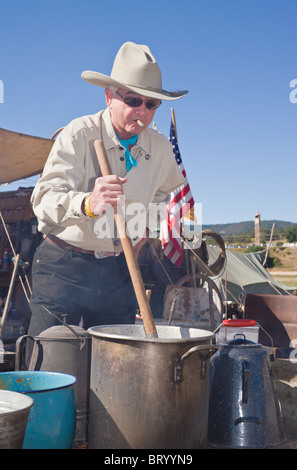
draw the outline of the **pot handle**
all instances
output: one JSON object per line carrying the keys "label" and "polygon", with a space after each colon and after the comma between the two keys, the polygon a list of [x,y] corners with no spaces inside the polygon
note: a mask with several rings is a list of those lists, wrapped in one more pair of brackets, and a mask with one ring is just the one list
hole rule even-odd
{"label": "pot handle", "polygon": [[242,403],[247,404],[248,402],[249,397],[250,379],[250,365],[249,361],[245,360],[243,360],[242,365]]}
{"label": "pot handle", "polygon": [[218,349],[220,345],[199,345],[191,348],[179,358],[177,360],[175,364],[174,373],[174,381],[179,382],[183,380],[183,361],[191,355],[196,352],[205,351],[209,352],[203,355],[202,355],[201,359],[202,363],[201,376],[202,380],[206,378],[206,362]]}
{"label": "pot handle", "polygon": [[16,342],[15,362],[15,371],[20,371],[21,369],[23,356],[27,338],[30,338],[33,342],[34,340],[34,338],[29,335],[23,335],[18,338]]}

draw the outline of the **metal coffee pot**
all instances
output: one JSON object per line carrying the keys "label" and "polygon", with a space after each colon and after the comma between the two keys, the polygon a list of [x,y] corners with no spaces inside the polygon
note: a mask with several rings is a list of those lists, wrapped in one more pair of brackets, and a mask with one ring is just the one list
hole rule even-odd
{"label": "metal coffee pot", "polygon": [[208,433],[208,446],[212,448],[266,448],[277,447],[284,443],[284,435],[283,426],[279,404],[275,390],[271,364],[266,348],[259,344],[243,339],[236,339],[225,344],[220,345],[219,349],[213,357],[210,366],[210,387]]}
{"label": "metal coffee pot", "polygon": [[[83,445],[87,440],[90,376],[91,346],[91,336],[87,331],[80,327],[67,324],[64,318],[64,323],[47,329],[34,338],[31,338],[34,342],[32,354],[29,366],[29,370],[35,370],[57,372],[73,375],[77,380],[75,384],[76,414],[76,432],[74,442],[77,445]],[[15,369],[19,371],[21,362],[20,356],[23,342],[29,336],[26,335],[19,338],[16,344],[16,362]]]}

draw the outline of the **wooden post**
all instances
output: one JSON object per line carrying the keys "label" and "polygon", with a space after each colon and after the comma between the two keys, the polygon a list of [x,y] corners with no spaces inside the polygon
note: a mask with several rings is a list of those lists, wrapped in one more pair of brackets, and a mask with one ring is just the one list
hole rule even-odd
{"label": "wooden post", "polygon": [[20,254],[16,254],[15,262],[11,280],[10,283],[8,292],[3,312],[1,319],[0,330],[0,338],[2,341],[3,333],[7,316],[10,302],[12,295],[16,278],[18,271],[20,256]]}

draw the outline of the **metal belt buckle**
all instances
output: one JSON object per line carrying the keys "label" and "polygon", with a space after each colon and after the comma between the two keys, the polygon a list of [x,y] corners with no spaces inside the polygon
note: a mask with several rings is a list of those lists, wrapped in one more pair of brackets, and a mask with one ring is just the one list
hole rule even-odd
{"label": "metal belt buckle", "polygon": [[100,251],[96,251],[95,250],[94,255],[96,259],[101,259],[105,257],[105,256],[104,252]]}

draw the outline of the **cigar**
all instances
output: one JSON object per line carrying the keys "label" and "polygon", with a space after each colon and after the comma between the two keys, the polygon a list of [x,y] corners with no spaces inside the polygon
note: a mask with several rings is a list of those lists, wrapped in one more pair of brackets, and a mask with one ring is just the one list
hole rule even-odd
{"label": "cigar", "polygon": [[138,118],[137,123],[140,127],[144,127],[144,123],[140,120]]}

